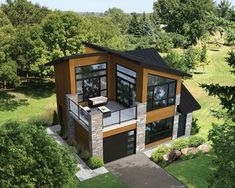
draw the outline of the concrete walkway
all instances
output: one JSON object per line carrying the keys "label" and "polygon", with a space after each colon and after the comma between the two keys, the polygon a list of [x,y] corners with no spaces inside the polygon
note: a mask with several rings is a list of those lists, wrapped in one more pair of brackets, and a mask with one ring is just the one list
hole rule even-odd
{"label": "concrete walkway", "polygon": [[129,188],[181,188],[185,188],[186,186],[181,183],[172,176],[170,175],[163,169],[150,160],[146,155],[142,153],[137,153],[139,154],[129,156],[107,164],[106,163],[105,167],[119,177],[123,182],[127,184]]}
{"label": "concrete walkway", "polygon": [[[105,167],[101,167],[97,169],[93,170],[91,170],[76,154],[76,158],[78,162],[78,165],[79,169],[76,174],[76,177],[81,181],[87,180],[100,175],[107,173],[108,171]],[[67,143],[60,137],[58,133],[60,130],[60,125],[55,125],[57,126],[53,126],[46,129],[47,133],[55,139],[58,144],[63,145],[67,145]]]}

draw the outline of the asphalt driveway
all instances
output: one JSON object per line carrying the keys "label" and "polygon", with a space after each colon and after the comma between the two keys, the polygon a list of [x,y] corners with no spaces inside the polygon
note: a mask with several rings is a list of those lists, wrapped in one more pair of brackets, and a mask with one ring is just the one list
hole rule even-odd
{"label": "asphalt driveway", "polygon": [[108,170],[118,176],[123,182],[127,184],[129,188],[182,188],[187,187],[178,181],[172,176],[168,174],[168,173],[153,162],[144,154],[140,153],[138,154],[126,157],[110,163],[107,163],[105,166]]}

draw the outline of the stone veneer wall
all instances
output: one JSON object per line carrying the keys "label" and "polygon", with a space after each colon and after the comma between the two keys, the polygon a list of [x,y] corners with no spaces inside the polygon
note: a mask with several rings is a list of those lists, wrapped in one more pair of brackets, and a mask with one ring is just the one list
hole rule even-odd
{"label": "stone veneer wall", "polygon": [[145,149],[145,134],[146,118],[146,103],[137,103],[137,122],[136,139],[136,152],[141,151]]}
{"label": "stone veneer wall", "polygon": [[173,129],[172,133],[173,131],[172,138],[172,139],[176,139],[177,137],[178,128],[179,118],[179,114],[177,112],[177,107],[180,103],[180,94],[179,94],[177,95],[176,96],[175,109],[175,113],[173,125]]}
{"label": "stone veneer wall", "polygon": [[185,136],[190,136],[191,135],[192,121],[192,113],[188,113],[190,114],[187,114],[186,125]]}
{"label": "stone veneer wall", "polygon": [[90,147],[91,155],[93,156],[97,156],[103,158],[103,130],[102,132],[103,126],[103,117],[101,112],[97,111],[96,112],[92,112],[90,113],[91,117],[90,122],[90,138],[89,136]]}

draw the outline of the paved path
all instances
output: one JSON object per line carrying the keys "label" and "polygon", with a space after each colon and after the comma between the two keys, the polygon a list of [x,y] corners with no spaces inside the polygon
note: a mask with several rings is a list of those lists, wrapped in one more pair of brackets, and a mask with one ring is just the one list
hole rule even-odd
{"label": "paved path", "polygon": [[[91,170],[76,154],[76,158],[78,162],[78,165],[79,169],[76,174],[76,177],[81,181],[87,180],[97,176],[100,175],[104,174],[108,172],[106,168],[102,167],[97,169]],[[60,126],[58,125],[54,126],[53,126],[46,129],[47,133],[55,139],[58,144],[63,145],[67,145],[67,143],[60,137],[58,133],[60,130]]]}
{"label": "paved path", "polygon": [[127,184],[129,188],[183,188],[187,187],[178,181],[172,176],[168,174],[168,173],[153,162],[144,154],[140,153],[138,154],[126,157],[110,163],[106,164],[105,167],[110,171],[119,176],[122,181]]}

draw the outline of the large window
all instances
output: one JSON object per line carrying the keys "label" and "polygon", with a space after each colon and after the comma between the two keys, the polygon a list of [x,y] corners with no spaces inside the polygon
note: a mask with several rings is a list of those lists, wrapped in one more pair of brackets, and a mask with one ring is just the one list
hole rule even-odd
{"label": "large window", "polygon": [[128,107],[131,106],[132,106],[136,99],[136,72],[133,71],[129,69],[119,65],[117,65],[116,68],[116,82],[117,80],[116,88],[117,86],[116,93],[116,97],[117,101]]}
{"label": "large window", "polygon": [[148,77],[148,85],[147,104],[147,110],[149,111],[160,108],[168,106],[173,105],[175,104],[176,86],[176,80],[171,79],[149,74]]}
{"label": "large window", "polygon": [[173,118],[173,117],[158,121],[157,121],[147,124],[146,127],[145,144],[149,144],[156,141],[167,138],[172,136]]}
{"label": "large window", "polygon": [[78,97],[79,102],[84,101],[85,101],[89,98],[99,96],[107,96],[107,85],[106,78],[107,80],[106,73],[106,63],[102,63],[100,64],[90,65],[78,67],[75,68],[76,78],[76,85]]}

